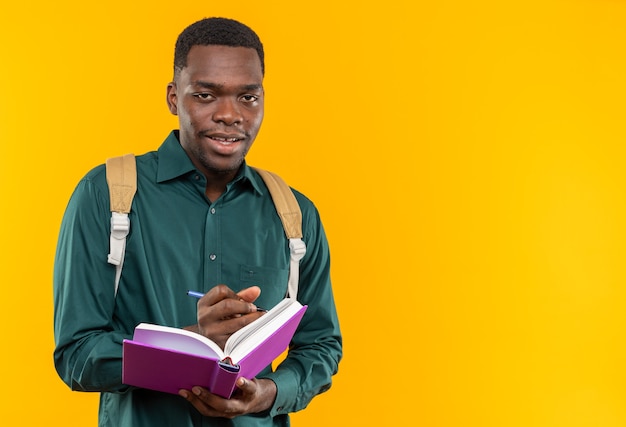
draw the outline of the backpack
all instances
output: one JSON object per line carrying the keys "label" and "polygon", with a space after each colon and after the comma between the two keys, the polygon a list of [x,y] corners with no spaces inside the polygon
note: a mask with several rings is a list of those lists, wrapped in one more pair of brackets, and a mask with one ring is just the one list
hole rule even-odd
{"label": "backpack", "polygon": [[[131,211],[132,201],[137,189],[136,159],[132,153],[127,155],[106,159],[106,177],[109,188],[111,217],[110,250],[108,257],[108,263],[116,266],[116,272],[114,293],[117,295],[125,254],[126,240],[130,230],[130,220],[128,215]],[[277,175],[271,172],[257,168],[253,168],[262,178],[269,190],[277,212],[281,220],[290,247],[290,262],[287,297],[297,299],[299,275],[299,263],[306,253],[306,246],[303,240],[301,210],[293,193],[287,184]]]}

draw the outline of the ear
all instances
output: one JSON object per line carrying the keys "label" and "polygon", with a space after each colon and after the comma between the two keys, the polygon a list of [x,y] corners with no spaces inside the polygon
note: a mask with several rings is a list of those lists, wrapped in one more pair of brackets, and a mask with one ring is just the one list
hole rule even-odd
{"label": "ear", "polygon": [[177,90],[175,82],[170,82],[167,86],[166,100],[170,111],[173,115],[177,115]]}

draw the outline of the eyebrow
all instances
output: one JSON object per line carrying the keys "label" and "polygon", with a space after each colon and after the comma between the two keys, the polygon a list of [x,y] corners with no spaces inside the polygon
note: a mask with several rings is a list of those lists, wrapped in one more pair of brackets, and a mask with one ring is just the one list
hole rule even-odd
{"label": "eyebrow", "polygon": [[[222,89],[225,85],[215,83],[198,80],[198,81],[193,82],[193,86],[207,89],[211,89],[215,90]],[[241,90],[249,91],[262,90],[262,85],[258,84],[249,84],[241,86]]]}

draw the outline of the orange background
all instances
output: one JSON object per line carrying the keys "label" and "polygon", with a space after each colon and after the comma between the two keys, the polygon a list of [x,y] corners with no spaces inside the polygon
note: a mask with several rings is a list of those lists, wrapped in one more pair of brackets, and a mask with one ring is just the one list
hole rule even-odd
{"label": "orange background", "polygon": [[626,425],[625,266],[626,244],[625,197],[626,2],[614,0],[440,1],[331,2],[185,1],[164,4],[145,1],[59,2],[10,2],[1,14],[0,170],[3,284],[0,314],[3,344],[1,405],[3,417],[23,420],[12,424],[81,426],[97,424],[97,394],[71,393],[56,375],[52,362],[52,267],[58,229],[65,205],[77,181],[91,168],[113,155],[156,149],[177,120],[166,109],[165,88],[171,76],[174,39],[185,26],[205,16],[227,16],[241,20],[259,32],[266,48],[266,119],[248,162],[273,170],[316,202],[325,224],[333,256],[333,280],[345,341],[345,357],[332,389],[292,418],[294,426],[373,426],[616,427]]}

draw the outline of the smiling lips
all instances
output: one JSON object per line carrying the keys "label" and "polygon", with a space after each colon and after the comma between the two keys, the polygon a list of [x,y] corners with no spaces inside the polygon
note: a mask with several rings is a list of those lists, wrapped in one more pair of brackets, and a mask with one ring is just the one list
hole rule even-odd
{"label": "smiling lips", "polygon": [[237,137],[229,138],[213,137],[209,137],[212,139],[219,142],[224,143],[233,143],[238,141],[242,139],[240,138],[235,138]]}
{"label": "smiling lips", "polygon": [[227,145],[238,142],[244,139],[244,138],[240,136],[218,135],[207,135],[208,138],[221,144]]}
{"label": "smiling lips", "polygon": [[240,150],[240,145],[245,141],[245,137],[239,134],[235,135],[231,134],[206,134],[205,136],[211,144],[213,152],[219,155],[224,156],[228,156],[232,155],[236,153]]}

